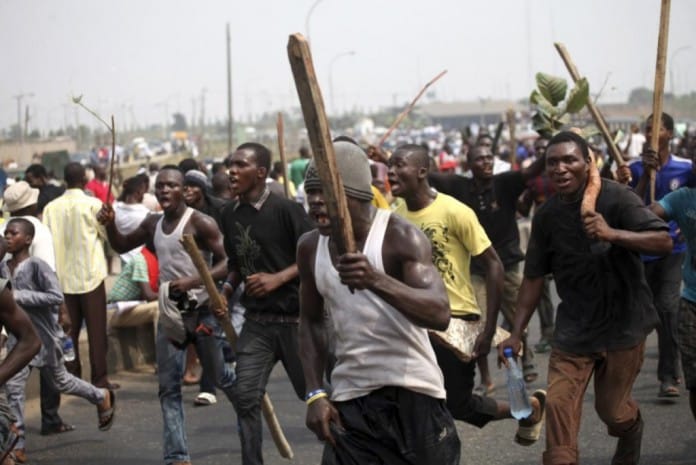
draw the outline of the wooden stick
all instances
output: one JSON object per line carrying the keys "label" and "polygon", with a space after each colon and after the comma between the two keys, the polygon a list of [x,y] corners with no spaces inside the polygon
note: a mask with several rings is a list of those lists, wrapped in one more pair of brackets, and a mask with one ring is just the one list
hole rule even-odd
{"label": "wooden stick", "polygon": [[305,123],[314,155],[314,161],[321,181],[324,199],[331,222],[332,233],[331,238],[336,244],[339,254],[356,251],[351,219],[347,205],[343,184],[337,169],[335,155],[328,122],[326,117],[323,99],[316,77],[309,45],[304,37],[297,33],[290,36],[287,47],[288,55],[303,113]]}
{"label": "wooden stick", "polygon": [[277,117],[277,130],[278,146],[280,158],[282,166],[282,174],[284,182],[283,185],[286,198],[290,198],[289,191],[289,181],[287,169],[287,163],[285,150],[284,135],[284,122],[282,112],[278,112]]}
{"label": "wooden stick", "polygon": [[116,140],[115,131],[115,124],[114,117],[115,116],[111,115],[111,127],[110,127],[112,147],[110,164],[109,179],[107,195],[106,200],[107,203],[111,203],[110,201],[113,197],[112,192],[112,188],[114,172],[114,166],[116,157],[115,150],[115,138]]}
{"label": "wooden stick", "polygon": [[517,153],[516,128],[515,113],[514,109],[510,108],[506,113],[507,120],[508,124],[510,141],[510,164],[513,170],[517,163],[516,157]]}
{"label": "wooden stick", "polygon": [[[226,308],[225,303],[219,293],[205,261],[199,250],[194,238],[192,234],[184,234],[181,240],[183,247],[189,255],[200,276],[209,295],[211,308]],[[287,440],[275,414],[273,406],[267,393],[264,393],[261,404],[262,410],[272,437],[281,456],[288,459],[292,459],[294,455],[291,447]],[[233,348],[236,346],[237,336],[229,318],[223,318],[218,320],[222,327],[228,341]]]}
{"label": "wooden stick", "polygon": [[425,85],[416,96],[408,106],[398,115],[396,119],[390,127],[380,139],[376,145],[377,147],[381,147],[391,134],[398,126],[403,120],[414,108],[416,103],[429,87],[447,73],[447,70],[444,70],[436,76]]}
{"label": "wooden stick", "polygon": [[[504,121],[500,121],[497,126],[496,129],[492,143],[491,150],[493,154],[493,155],[497,155],[497,152],[500,139],[504,125]],[[464,137],[463,140],[467,140]]]}
{"label": "wooden stick", "polygon": [[[671,0],[661,0],[661,9],[657,53],[654,84],[652,120],[652,128],[650,144],[651,149],[657,153],[659,158],[659,136],[662,123],[663,98],[665,81],[667,54],[667,50],[669,31],[669,21]],[[655,192],[656,174],[654,170],[650,170],[650,201],[652,204],[655,200]]]}
{"label": "wooden stick", "polygon": [[[606,143],[610,154],[619,167],[626,164],[626,163],[620,151],[614,142],[605,120],[592,99],[588,98],[586,105]],[[574,82],[577,82],[581,77],[580,73],[571,58],[565,46],[561,43],[556,42],[554,45],[564,62]]]}

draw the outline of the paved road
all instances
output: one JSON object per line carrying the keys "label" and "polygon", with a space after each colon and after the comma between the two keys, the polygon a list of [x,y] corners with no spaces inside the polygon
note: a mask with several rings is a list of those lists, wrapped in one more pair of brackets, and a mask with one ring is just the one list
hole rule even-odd
{"label": "paved road", "polygon": [[[97,430],[95,408],[80,399],[66,399],[61,410],[63,418],[77,426],[75,432],[45,438],[39,435],[38,404],[33,400],[27,407],[29,464],[64,465],[69,463],[113,465],[119,464],[140,465],[161,464],[161,419],[157,391],[156,377],[151,373],[128,372],[114,377],[123,387],[118,392],[118,411],[115,425],[109,433],[102,433]],[[656,339],[654,333],[648,340],[645,365],[635,387],[635,396],[641,405],[646,422],[642,464],[679,465],[696,464],[696,423],[691,416],[686,394],[670,404],[657,400],[656,362]],[[194,408],[191,404],[197,390],[188,386],[185,391],[187,422],[190,448],[194,465],[216,465],[241,463],[241,458],[234,411],[229,403],[221,399],[216,406]],[[462,448],[462,463],[488,465],[539,465],[544,441],[527,448],[516,445],[512,440],[517,425],[511,420],[488,425],[482,430],[458,422]],[[268,389],[277,412],[295,452],[294,461],[283,460],[275,449],[270,437],[266,434],[264,452],[266,464],[273,465],[289,464],[312,465],[319,463],[321,445],[304,426],[304,405],[296,399],[280,365],[274,372]],[[593,395],[591,387],[585,399],[580,444],[583,465],[609,464],[616,441],[608,436],[593,409]],[[504,398],[504,373],[494,369],[496,383],[500,386],[494,395]],[[544,373],[549,358],[545,355],[538,355],[538,362]],[[545,375],[531,387],[543,387]]]}

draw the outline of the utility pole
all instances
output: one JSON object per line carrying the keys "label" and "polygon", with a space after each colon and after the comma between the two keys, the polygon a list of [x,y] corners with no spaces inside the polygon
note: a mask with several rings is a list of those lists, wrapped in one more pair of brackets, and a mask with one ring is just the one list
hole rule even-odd
{"label": "utility pole", "polygon": [[228,139],[227,152],[228,154],[232,153],[233,137],[233,123],[232,100],[232,86],[231,63],[231,49],[230,26],[227,22],[226,29],[227,62],[227,94],[228,126]]}
{"label": "utility pole", "polygon": [[24,150],[24,140],[25,142],[24,126],[22,123],[22,100],[26,97],[32,97],[35,95],[32,93],[22,93],[12,97],[17,100],[17,118],[18,132],[20,148],[20,154],[23,154]]}

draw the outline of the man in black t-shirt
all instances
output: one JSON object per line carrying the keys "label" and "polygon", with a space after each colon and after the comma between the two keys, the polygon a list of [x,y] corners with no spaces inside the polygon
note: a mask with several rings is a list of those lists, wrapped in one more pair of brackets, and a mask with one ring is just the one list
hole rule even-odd
{"label": "man in black t-shirt", "polygon": [[611,435],[619,438],[612,465],[638,464],[643,425],[637,403],[631,396],[632,387],[642,365],[645,339],[658,320],[640,258],[641,253],[658,255],[668,253],[672,245],[667,225],[648,210],[631,190],[612,181],[602,180],[595,210],[581,217],[580,207],[589,173],[589,149],[585,140],[572,132],[561,132],[549,141],[546,156],[547,173],[557,192],[538,211],[534,218],[517,306],[515,324],[510,338],[498,346],[501,359],[505,346],[519,350],[521,337],[540,298],[546,274],[553,274],[561,301],[557,310],[556,328],[549,363],[546,415],[547,447],[542,460],[545,465],[578,464],[578,434],[583,398],[590,379],[594,374],[596,410]]}
{"label": "man in black t-shirt", "polygon": [[270,374],[277,361],[281,360],[298,397],[303,400],[305,393],[304,375],[298,353],[299,281],[295,254],[298,238],[313,227],[301,204],[269,192],[266,182],[272,156],[268,148],[258,143],[242,144],[231,156],[229,172],[232,189],[239,195],[238,200],[224,208],[221,217],[225,248],[229,256],[229,275],[223,289],[229,300],[238,284],[244,281],[245,289],[240,302],[246,310],[244,325],[237,344],[237,393],[235,406],[239,420],[243,465],[263,464],[262,449],[261,401]]}
{"label": "man in black t-shirt", "polygon": [[[468,164],[474,178],[469,179],[456,175],[445,175],[434,173],[430,175],[430,184],[438,191],[452,196],[473,209],[503,264],[505,270],[503,294],[501,298],[501,312],[510,327],[514,320],[514,311],[517,294],[522,278],[519,266],[524,257],[520,247],[520,240],[517,222],[517,200],[525,189],[528,181],[540,174],[544,165],[544,157],[540,158],[523,171],[510,171],[493,176],[494,157],[489,145],[477,145],[468,155]],[[486,298],[485,269],[475,257],[471,265],[471,276],[478,303],[484,315],[486,314]],[[524,336],[523,368],[526,382],[533,382],[537,377],[531,349]],[[482,359],[479,365],[484,386],[490,384],[486,362]]]}
{"label": "man in black t-shirt", "polygon": [[25,171],[25,179],[31,187],[39,189],[38,206],[38,215],[40,216],[46,204],[63,194],[65,189],[62,187],[51,184],[48,179],[48,174],[44,166],[39,164],[31,164]]}

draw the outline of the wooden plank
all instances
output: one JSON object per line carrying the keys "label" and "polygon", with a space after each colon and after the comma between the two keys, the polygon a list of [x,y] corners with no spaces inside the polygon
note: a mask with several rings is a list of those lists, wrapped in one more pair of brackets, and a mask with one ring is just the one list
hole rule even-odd
{"label": "wooden plank", "polygon": [[335,242],[339,254],[356,251],[351,219],[349,214],[343,184],[337,169],[335,155],[322,95],[317,81],[308,41],[301,34],[297,33],[290,36],[287,47],[287,51],[305,122],[314,156],[314,161],[321,181],[324,199],[331,222],[332,233],[331,238]]}
{"label": "wooden plank", "polygon": [[[587,107],[606,143],[611,156],[618,166],[624,166],[626,163],[620,151],[614,142],[605,120],[594,102],[590,97],[587,102],[586,107]],[[556,42],[554,45],[564,62],[574,82],[577,82],[581,77],[580,73],[571,58],[565,46],[561,43]]]}
{"label": "wooden plank", "polygon": [[[656,63],[655,77],[654,81],[652,130],[650,144],[651,149],[657,153],[659,158],[659,135],[662,124],[663,102],[666,68],[668,39],[669,33],[669,21],[671,2],[670,0],[661,0],[661,9]],[[655,202],[655,171],[650,169],[650,203]]]}
{"label": "wooden plank", "polygon": [[[181,241],[184,248],[189,255],[200,276],[209,295],[210,303],[211,308],[227,308],[224,301],[220,295],[207,265],[200,252],[192,234],[183,234]],[[281,426],[274,412],[273,406],[267,393],[265,393],[262,399],[261,405],[263,414],[272,437],[281,456],[288,459],[292,459],[294,455],[292,449],[285,436]],[[233,349],[236,347],[237,335],[229,318],[216,319],[220,324],[227,339]]]}

